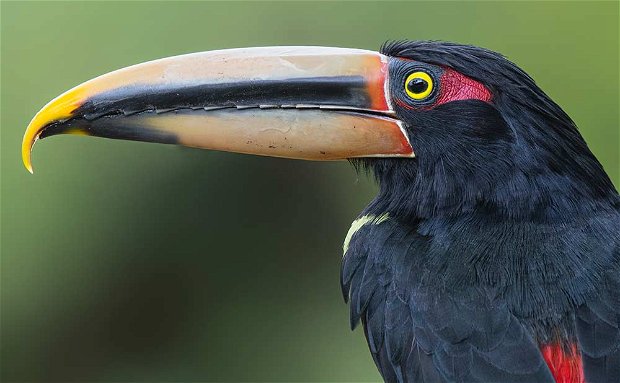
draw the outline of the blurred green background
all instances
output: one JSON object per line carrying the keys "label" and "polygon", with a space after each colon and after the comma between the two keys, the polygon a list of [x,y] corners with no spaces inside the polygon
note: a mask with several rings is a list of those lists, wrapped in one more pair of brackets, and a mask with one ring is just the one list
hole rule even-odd
{"label": "blurred green background", "polygon": [[28,174],[20,162],[20,142],[27,123],[43,104],[71,86],[114,69],[160,57],[211,49],[265,45],[322,45],[377,49],[385,39],[444,39],[483,46],[500,51],[527,70],[574,119],[615,183],[619,183],[618,58],[618,2],[474,3],[322,2],[318,3],[76,2],[1,2],[1,150],[1,262],[2,380],[10,381],[379,381],[361,331],[348,329],[348,311],[339,291],[339,269],[342,241],[352,220],[375,194],[374,182],[356,174],[347,163],[314,163],[193,150],[169,146],[70,136],[55,137],[37,145],[34,155],[35,176]]}

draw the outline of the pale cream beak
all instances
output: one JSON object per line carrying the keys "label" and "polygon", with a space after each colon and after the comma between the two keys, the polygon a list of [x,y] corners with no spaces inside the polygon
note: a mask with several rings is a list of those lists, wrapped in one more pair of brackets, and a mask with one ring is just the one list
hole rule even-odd
{"label": "pale cream beak", "polygon": [[50,102],[33,118],[26,131],[22,145],[23,164],[32,172],[31,151],[37,139],[63,133],[80,134],[112,138],[177,144],[208,149],[280,157],[314,160],[334,160],[361,157],[414,157],[413,151],[401,122],[392,110],[389,89],[388,58],[376,52],[341,48],[307,47],[273,47],[223,50],[183,55],[149,62],[118,70],[86,82],[68,91]]}

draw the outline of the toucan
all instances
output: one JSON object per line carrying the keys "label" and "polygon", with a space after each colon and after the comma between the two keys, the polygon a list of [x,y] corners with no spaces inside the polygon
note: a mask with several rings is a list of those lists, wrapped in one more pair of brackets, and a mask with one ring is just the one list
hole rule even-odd
{"label": "toucan", "polygon": [[38,139],[65,133],[120,139],[154,142],[250,154],[310,160],[350,160],[358,171],[371,172],[378,182],[378,194],[353,223],[344,241],[341,274],[342,293],[350,306],[350,327],[362,323],[370,352],[385,382],[498,382],[620,383],[620,198],[612,182],[583,139],[571,118],[537,86],[531,77],[501,54],[479,47],[439,41],[394,41],[383,44],[379,52],[356,49],[317,47],[267,47],[218,50],[171,57],[127,67],[87,81],[49,102],[31,121],[23,138],[22,155],[26,168],[32,172],[31,148]]}

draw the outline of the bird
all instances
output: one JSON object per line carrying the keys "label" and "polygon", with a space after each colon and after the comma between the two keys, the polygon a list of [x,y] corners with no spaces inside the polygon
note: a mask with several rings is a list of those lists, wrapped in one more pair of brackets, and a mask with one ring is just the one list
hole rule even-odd
{"label": "bird", "polygon": [[378,52],[359,49],[319,47],[264,47],[227,49],[180,55],[135,65],[92,79],[60,95],[41,109],[27,127],[22,144],[23,165],[32,173],[31,151],[36,140],[63,133],[172,144],[257,155],[312,160],[349,160],[359,172],[369,172],[378,182],[378,193],[352,224],[344,242],[340,281],[344,298],[349,305],[351,329],[361,324],[374,362],[385,382],[499,382],[620,383],[620,198],[616,188],[566,112],[545,93],[528,74],[504,56],[488,49],[453,42],[398,40],[384,43]]}

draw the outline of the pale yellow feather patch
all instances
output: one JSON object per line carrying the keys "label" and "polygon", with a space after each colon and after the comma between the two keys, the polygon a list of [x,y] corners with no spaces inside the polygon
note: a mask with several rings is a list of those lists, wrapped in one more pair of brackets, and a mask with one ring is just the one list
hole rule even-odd
{"label": "pale yellow feather patch", "polygon": [[353,235],[366,224],[373,224],[377,225],[385,221],[389,218],[389,213],[384,213],[378,216],[372,214],[363,216],[355,220],[352,224],[345,238],[343,245],[343,256],[347,253],[349,246],[351,240]]}

